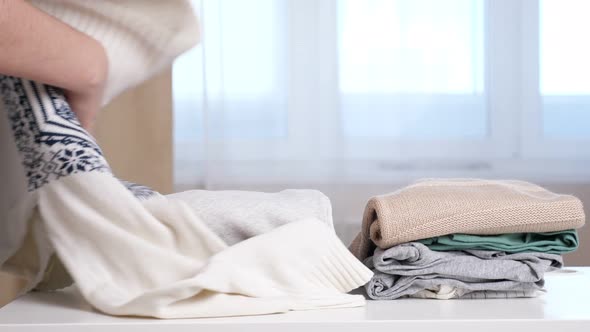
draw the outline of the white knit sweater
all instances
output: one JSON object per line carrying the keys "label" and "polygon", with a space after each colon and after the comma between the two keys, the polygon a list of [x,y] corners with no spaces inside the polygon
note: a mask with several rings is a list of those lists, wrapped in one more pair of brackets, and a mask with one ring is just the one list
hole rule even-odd
{"label": "white knit sweater", "polygon": [[101,42],[105,49],[109,60],[109,70],[104,100],[105,104],[125,90],[137,85],[172,63],[175,57],[194,46],[199,40],[199,26],[189,1],[184,0],[28,0],[31,4]]}
{"label": "white knit sweater", "polygon": [[288,224],[229,247],[207,227],[186,203],[160,196],[141,203],[110,174],[95,172],[84,174],[72,175],[49,184],[39,190],[39,209],[53,245],[86,299],[99,310],[114,315],[137,315],[167,318],[202,317],[261,314],[298,310],[357,306],[364,305],[364,296],[344,294],[363,285],[372,277],[372,273],[346,249],[329,226],[316,219],[308,219]]}
{"label": "white knit sweater", "polygon": [[[141,203],[109,172],[90,172],[69,175],[50,182],[35,191],[39,212],[31,223],[44,229],[51,243],[87,301],[103,312],[115,315],[135,315],[165,318],[200,317],[258,314],[317,308],[356,306],[364,304],[363,296],[344,294],[370,280],[372,273],[343,246],[330,227],[314,218],[288,224],[230,247],[219,238],[182,199],[174,199],[158,196]],[[107,51],[110,66],[105,103],[128,88],[141,82],[172,62],[175,56],[194,45],[198,36],[197,24],[187,0],[29,0],[34,5],[100,41]]]}

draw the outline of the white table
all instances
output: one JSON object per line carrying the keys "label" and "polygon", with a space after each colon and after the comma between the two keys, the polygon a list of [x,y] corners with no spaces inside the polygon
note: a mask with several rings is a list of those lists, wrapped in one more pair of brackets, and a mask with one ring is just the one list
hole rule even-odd
{"label": "white table", "polygon": [[485,331],[503,332],[507,331],[560,332],[579,331],[590,332],[590,266],[548,274],[546,278],[548,292],[539,298],[529,299],[451,300],[430,300],[408,299],[392,301],[368,301],[366,307],[345,309],[335,309],[260,316],[206,319],[160,320],[152,319],[112,317],[95,312],[74,290],[51,293],[36,293],[27,295],[0,309],[0,332],[25,331],[102,331],[106,330],[151,332],[156,331],[174,332],[183,331],[199,332],[204,331],[277,331],[281,332],[296,331],[377,331],[381,332],[422,331],[436,332]]}

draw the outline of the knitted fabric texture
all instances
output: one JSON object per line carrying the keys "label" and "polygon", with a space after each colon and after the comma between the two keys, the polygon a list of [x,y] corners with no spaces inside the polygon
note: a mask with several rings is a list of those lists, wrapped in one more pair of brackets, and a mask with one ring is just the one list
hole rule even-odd
{"label": "knitted fabric texture", "polygon": [[[369,282],[372,273],[346,249],[334,232],[330,222],[313,217],[329,218],[331,209],[324,206],[329,201],[322,195],[312,196],[320,199],[316,207],[295,215],[286,215],[280,222],[287,222],[292,217],[305,218],[281,225],[267,232],[231,246],[213,232],[202,218],[206,211],[197,211],[189,206],[192,195],[182,198],[167,198],[145,187],[115,179],[96,142],[80,125],[65,99],[61,90],[22,79],[0,75],[0,127],[9,131],[8,140],[16,149],[2,156],[12,165],[9,176],[21,175],[14,188],[0,187],[1,207],[25,200],[30,202],[29,219],[12,217],[21,213],[2,212],[0,239],[7,235],[21,235],[15,246],[0,246],[0,301],[5,302],[39,284],[41,280],[59,270],[69,273],[84,297],[93,307],[107,314],[178,318],[265,314],[295,310],[360,306],[364,304],[364,297],[344,294]],[[288,206],[296,204],[305,193],[298,191],[273,196],[290,196]],[[63,266],[47,269],[55,252]],[[14,196],[14,192],[28,192],[32,195]],[[55,287],[52,278],[45,286]],[[253,198],[244,202],[253,205]],[[268,205],[264,210],[272,215]],[[270,223],[263,226],[271,229]]]}
{"label": "knitted fabric texture", "polygon": [[537,233],[558,231],[578,228],[584,225],[585,217],[581,201],[574,196],[557,194],[525,181],[466,179],[427,179],[419,182],[392,193],[374,197],[369,200],[364,211],[361,231],[354,240],[349,249],[361,260],[371,255],[375,247],[386,249],[401,243],[455,233],[476,234],[483,235],[532,232]]}
{"label": "knitted fabric texture", "polygon": [[[27,0],[34,6],[83,33],[92,37],[102,44],[108,58],[109,68],[103,101],[105,105],[125,90],[141,83],[171,64],[174,58],[197,44],[199,40],[199,26],[189,0],[146,1],[124,0]],[[40,128],[44,130],[49,129],[49,133],[40,133],[30,107],[39,107],[39,115],[46,111],[42,108],[52,107],[48,99],[39,105],[34,101],[29,105],[28,98],[15,90],[15,86],[23,86],[32,95],[36,93],[45,99],[45,87],[14,79],[6,79],[1,85],[0,102],[9,102],[6,111],[12,112],[10,124],[0,122],[0,154],[2,158],[0,180],[6,190],[0,190],[0,223],[3,227],[0,237],[0,262],[6,261],[20,245],[27,231],[27,224],[33,219],[32,212],[37,203],[37,190],[47,179],[59,177],[59,172],[71,167],[77,156],[69,158],[70,165],[62,169],[55,169],[56,165],[63,166],[63,157],[56,154],[54,160],[49,160],[49,152],[40,154],[28,144],[36,140],[44,144],[59,143],[62,137],[65,143],[74,146],[77,140],[84,142],[86,138],[60,133],[58,128],[77,121],[69,112],[62,111],[67,107],[58,105],[57,110],[64,119],[59,119],[54,128]],[[38,268],[48,267],[42,283],[36,286],[45,289],[51,289],[69,284],[69,277],[56,257],[50,258],[51,247],[38,222],[29,231],[35,239],[37,247],[47,249],[39,251],[44,254],[38,259]],[[107,169],[97,151],[97,155],[81,161],[93,161],[98,169]],[[152,193],[132,184],[124,184],[139,196]],[[22,168],[16,147],[27,155],[22,164],[32,166]],[[50,100],[56,104],[65,104],[61,97],[51,96]],[[0,117],[5,118],[4,105],[0,105]],[[15,145],[12,136],[13,131],[17,135]],[[84,167],[88,169],[94,168],[89,163]],[[35,282],[43,275],[36,275]],[[50,134],[55,129],[57,134]],[[74,132],[80,131],[75,127]],[[9,96],[16,96],[19,100]]]}
{"label": "knitted fabric texture", "polygon": [[189,0],[141,0],[28,0],[31,4],[78,30],[94,38],[102,44],[108,57],[109,69],[103,104],[107,103],[125,90],[139,84],[171,64],[175,57],[194,46],[199,41],[200,33],[198,23]]}
{"label": "knitted fabric texture", "polygon": [[[307,219],[317,219],[329,227],[330,231],[334,232],[330,199],[317,190],[289,189],[274,193],[270,193],[246,191],[221,191],[193,190],[172,194],[165,196],[167,200],[177,202],[186,203],[202,221],[212,231],[229,246],[233,245],[245,240],[271,231],[281,226]],[[70,285],[73,281],[59,259],[54,255],[50,259],[44,276],[40,283],[35,286],[35,290],[53,290],[63,288]]]}

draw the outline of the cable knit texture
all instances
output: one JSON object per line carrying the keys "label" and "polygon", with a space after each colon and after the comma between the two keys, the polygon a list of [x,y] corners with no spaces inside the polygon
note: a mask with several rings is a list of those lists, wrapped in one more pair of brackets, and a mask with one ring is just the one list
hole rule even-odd
{"label": "cable knit texture", "polygon": [[585,217],[581,201],[573,196],[553,193],[539,186],[522,181],[466,179],[429,179],[421,181],[395,192],[371,198],[365,208],[361,231],[350,246],[350,250],[360,259],[370,256],[375,246],[385,249],[401,243],[455,233],[476,234],[480,235],[533,232],[537,233],[558,231],[578,228],[584,225]]}

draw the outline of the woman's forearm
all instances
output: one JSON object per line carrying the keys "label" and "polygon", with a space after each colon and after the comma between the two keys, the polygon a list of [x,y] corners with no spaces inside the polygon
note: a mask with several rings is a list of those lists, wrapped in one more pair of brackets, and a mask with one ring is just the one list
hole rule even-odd
{"label": "woman's forearm", "polygon": [[0,73],[13,76],[22,77],[62,88],[71,92],[83,95],[87,91],[92,91],[99,85],[104,83],[108,69],[108,62],[103,48],[99,42],[45,13],[22,0],[0,0]]}

